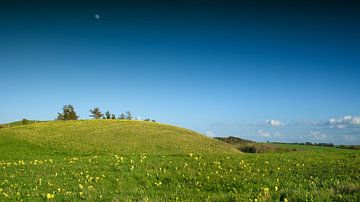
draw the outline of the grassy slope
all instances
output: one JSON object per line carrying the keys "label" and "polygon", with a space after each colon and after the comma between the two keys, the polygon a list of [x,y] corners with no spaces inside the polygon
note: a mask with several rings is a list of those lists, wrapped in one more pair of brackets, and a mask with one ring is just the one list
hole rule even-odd
{"label": "grassy slope", "polygon": [[[44,123],[28,126],[23,126],[6,129],[0,129],[0,201],[12,200],[42,201],[50,196],[59,201],[77,201],[84,200],[95,201],[127,201],[131,200],[148,201],[162,201],[166,200],[195,201],[213,200],[218,201],[272,201],[282,201],[286,198],[290,201],[359,201],[360,197],[360,151],[333,148],[311,147],[295,145],[297,152],[254,154],[228,154],[222,153],[218,155],[208,150],[206,154],[202,149],[192,155],[166,155],[166,149],[159,155],[117,155],[104,152],[115,148],[108,148],[109,142],[103,145],[103,141],[96,134],[103,134],[105,139],[115,145],[120,144],[128,150],[132,147],[118,142],[119,128],[127,129],[127,133],[137,135],[130,129],[135,126],[148,134],[157,127],[162,129],[158,133],[173,134],[173,129],[182,135],[193,133],[190,131],[160,124],[120,122],[100,120],[102,121],[84,121],[61,123]],[[83,144],[92,137],[96,137],[92,144],[99,143],[98,148],[93,149],[91,145]],[[77,145],[81,148],[85,147],[87,152],[78,152]],[[281,147],[294,148],[294,145],[281,145]],[[129,153],[137,153],[142,149],[135,146],[136,152]],[[166,142],[172,151],[172,144]],[[65,141],[74,142],[69,146]],[[150,139],[154,136],[142,136]],[[73,139],[77,135],[82,138]],[[110,125],[114,130],[107,129]],[[153,142],[158,141],[156,136]],[[111,134],[115,131],[117,135]]]}
{"label": "grassy slope", "polygon": [[[14,122],[13,122],[2,124],[1,125],[6,128],[7,127],[11,127],[20,126],[24,125],[23,122],[24,121],[16,121]],[[25,125],[34,124],[34,123],[43,122],[41,121],[31,120],[27,120],[26,124]]]}
{"label": "grassy slope", "polygon": [[9,137],[43,147],[51,148],[56,151],[69,151],[80,152],[84,154],[90,154],[94,152],[101,153],[136,154],[157,154],[161,155],[197,153],[214,153],[218,154],[225,153],[239,153],[232,147],[224,143],[207,137],[186,129],[176,127],[158,123],[139,121],[101,120],[83,120],[85,121],[50,122],[33,124],[24,126],[2,129],[0,136]]}

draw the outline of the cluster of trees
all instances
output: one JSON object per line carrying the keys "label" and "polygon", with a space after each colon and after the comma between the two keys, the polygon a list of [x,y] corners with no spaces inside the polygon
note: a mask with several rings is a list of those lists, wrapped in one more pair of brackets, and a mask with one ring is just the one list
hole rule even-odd
{"label": "cluster of trees", "polygon": [[[134,119],[132,114],[130,111],[124,112],[126,113],[121,113],[117,118],[115,114],[114,114],[109,111],[107,111],[104,113],[102,113],[100,109],[97,107],[95,108],[90,110],[90,114],[89,116],[95,119],[117,119],[128,120],[132,120]],[[56,120],[78,120],[79,117],[75,111],[73,106],[69,104],[70,105],[64,105],[61,113],[58,113],[58,118],[57,116]],[[155,120],[145,119],[143,120],[146,121],[150,121],[155,122]]]}
{"label": "cluster of trees", "polygon": [[306,142],[305,145],[310,146],[317,146],[330,147],[334,147],[334,144],[332,143],[316,143]]}
{"label": "cluster of trees", "polygon": [[133,116],[130,111],[127,111],[125,114],[123,113],[118,116],[118,118],[116,118],[116,115],[111,113],[108,111],[105,112],[105,114],[102,113],[99,108],[95,108],[91,110],[90,111],[90,117],[94,118],[95,119],[120,119],[129,120],[133,120]]}
{"label": "cluster of trees", "polygon": [[293,144],[299,145],[316,146],[331,147],[342,148],[340,149],[345,149],[360,150],[360,146],[358,145],[335,145],[332,143],[316,143],[306,142],[304,143],[290,143]]}
{"label": "cluster of trees", "polygon": [[62,121],[69,120],[77,120],[79,117],[75,111],[73,106],[69,104],[70,105],[64,105],[62,109],[62,112],[57,114],[59,115],[58,116],[56,120],[64,120]]}

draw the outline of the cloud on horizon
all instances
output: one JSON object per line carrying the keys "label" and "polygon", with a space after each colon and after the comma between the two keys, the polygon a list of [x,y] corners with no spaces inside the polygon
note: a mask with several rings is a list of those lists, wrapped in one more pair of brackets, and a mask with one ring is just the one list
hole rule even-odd
{"label": "cloud on horizon", "polygon": [[331,128],[342,129],[350,127],[360,127],[360,117],[358,116],[344,116],[338,119],[334,118],[331,118],[327,123],[326,121],[325,125],[330,127]]}
{"label": "cloud on horizon", "polygon": [[309,131],[309,132],[306,137],[313,140],[320,141],[324,141],[328,139],[328,136],[322,132],[320,131]]}
{"label": "cloud on horizon", "polygon": [[209,137],[215,137],[215,135],[213,131],[205,131],[205,135]]}
{"label": "cloud on horizon", "polygon": [[272,119],[268,120],[266,120],[266,124],[270,125],[271,126],[278,127],[286,125],[282,122],[278,120]]}
{"label": "cloud on horizon", "polygon": [[260,130],[259,129],[258,134],[258,135],[262,137],[266,137],[270,138],[268,137],[278,138],[282,136],[283,135],[279,132],[273,132],[273,133],[268,131]]}
{"label": "cloud on horizon", "polygon": [[[337,144],[360,144],[360,116],[343,116],[336,118],[330,118],[327,120],[313,121],[315,120],[290,121],[286,124],[280,120],[274,119],[270,119],[263,121],[250,123],[242,122],[219,122],[210,125],[212,126],[211,131],[215,131],[217,136],[228,136],[228,134],[256,141],[269,141],[292,142],[325,142]],[[207,132],[209,136],[212,133]]]}

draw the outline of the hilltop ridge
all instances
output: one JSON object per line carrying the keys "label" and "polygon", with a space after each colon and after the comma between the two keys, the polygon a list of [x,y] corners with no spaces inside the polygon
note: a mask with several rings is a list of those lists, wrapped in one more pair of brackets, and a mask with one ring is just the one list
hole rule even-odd
{"label": "hilltop ridge", "polygon": [[53,148],[51,149],[62,151],[71,151],[89,154],[94,152],[103,153],[142,154],[142,153],[151,154],[165,155],[196,153],[210,153],[214,154],[233,153],[239,153],[235,148],[230,145],[214,139],[205,136],[190,130],[159,123],[140,121],[112,120],[80,120],[78,121],[58,121],[42,122],[34,124],[5,128],[0,131],[0,137],[10,137],[20,141],[25,141],[33,144]]}

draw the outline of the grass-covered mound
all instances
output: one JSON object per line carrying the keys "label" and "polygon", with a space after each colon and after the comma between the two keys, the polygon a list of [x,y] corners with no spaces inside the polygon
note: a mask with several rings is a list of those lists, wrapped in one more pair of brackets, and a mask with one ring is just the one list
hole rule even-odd
{"label": "grass-covered mound", "polygon": [[259,154],[240,153],[225,143],[211,139],[191,131],[167,125],[148,122],[111,120],[48,122],[0,129],[0,201],[43,201],[47,200],[60,201],[360,201],[360,172],[358,168],[360,164],[360,151],[325,147],[281,144],[274,146],[297,151],[293,152],[270,152]]}
{"label": "grass-covered mound", "polygon": [[108,120],[84,120],[82,121],[56,121],[32,124],[23,126],[6,128],[0,130],[0,139],[9,138],[13,140],[24,141],[30,144],[52,149],[54,151],[64,152],[65,151],[79,152],[89,154],[96,152],[102,153],[139,154],[156,154],[163,155],[197,153],[216,154],[231,153],[238,153],[238,151],[231,146],[220,141],[212,139],[198,133],[185,129],[164,124],[140,121]]}

